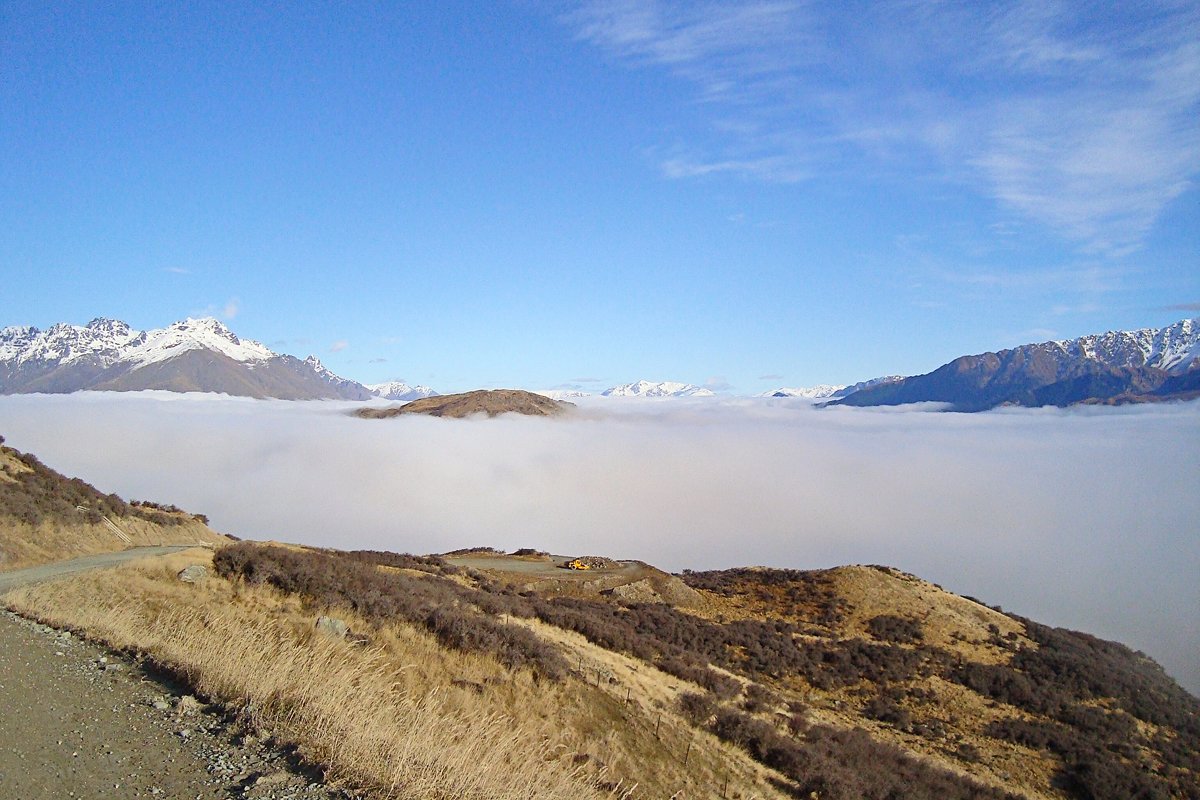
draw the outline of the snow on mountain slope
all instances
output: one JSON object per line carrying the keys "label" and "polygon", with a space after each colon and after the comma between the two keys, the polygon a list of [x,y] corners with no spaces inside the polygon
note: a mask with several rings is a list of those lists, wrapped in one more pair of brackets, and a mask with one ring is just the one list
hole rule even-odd
{"label": "snow on mountain slope", "polygon": [[793,388],[782,387],[775,390],[762,393],[759,397],[789,398],[816,399],[825,399],[837,396],[846,387],[842,385],[832,385],[822,384],[813,387]]}
{"label": "snow on mountain slope", "polygon": [[1002,405],[1041,406],[1050,405],[1063,407],[1079,403],[1101,403],[1160,402],[1166,399],[1188,400],[1200,393],[1200,320],[1187,319],[1161,329],[1108,332],[1069,339],[1022,345],[1013,348],[956,358],[929,373],[866,388],[846,395],[833,403],[857,406],[899,405],[923,402],[942,402],[957,411],[980,411]]}
{"label": "snow on mountain slope", "polygon": [[243,363],[264,362],[278,355],[260,343],[246,339],[241,339],[218,320],[211,318],[188,319],[173,323],[166,328],[146,332],[144,341],[129,350],[122,359],[142,366],[169,359],[189,350],[211,350]]}
{"label": "snow on mountain slope", "polygon": [[374,384],[366,384],[365,388],[377,397],[390,400],[411,400],[434,396],[440,394],[427,385],[410,385],[404,381],[389,381],[384,383]]}
{"label": "snow on mountain slope", "polygon": [[715,396],[711,390],[691,384],[667,381],[663,382],[650,382],[642,380],[633,383],[617,386],[602,392],[603,397],[638,397],[649,398],[672,397],[710,397]]}
{"label": "snow on mountain slope", "polygon": [[534,393],[559,401],[567,401],[585,398],[594,396],[591,393],[578,390],[535,390]]}
{"label": "snow on mountain slope", "polygon": [[59,322],[43,332],[32,326],[7,327],[0,331],[0,361],[19,363],[43,361],[68,364],[90,357],[103,364],[110,364],[120,359],[123,352],[145,340],[143,332],[131,329],[125,322],[97,317],[83,327]]}
{"label": "snow on mountain slope", "polygon": [[1035,347],[1059,350],[1066,359],[1087,359],[1115,367],[1152,367],[1174,373],[1185,372],[1200,355],[1200,320],[1187,319],[1161,329],[1140,329],[1132,331],[1112,331],[1101,334],[1090,335],[1071,340],[1060,340],[1043,343]]}
{"label": "snow on mountain slope", "polygon": [[215,318],[185,319],[158,330],[136,331],[123,321],[99,318],[81,326],[59,323],[42,332],[30,325],[0,329],[0,393],[66,393],[83,390],[133,391],[151,389],[186,392],[212,392],[243,396],[291,399],[369,399],[372,394],[356,382],[341,378],[324,367],[314,356],[304,362],[290,355],[277,354],[259,342],[240,338]]}

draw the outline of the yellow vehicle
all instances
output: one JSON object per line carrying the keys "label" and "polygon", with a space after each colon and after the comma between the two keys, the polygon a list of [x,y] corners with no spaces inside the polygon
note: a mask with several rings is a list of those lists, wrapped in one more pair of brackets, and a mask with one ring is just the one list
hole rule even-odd
{"label": "yellow vehicle", "polygon": [[578,558],[571,561],[566,565],[568,569],[577,570],[588,570],[592,567]]}

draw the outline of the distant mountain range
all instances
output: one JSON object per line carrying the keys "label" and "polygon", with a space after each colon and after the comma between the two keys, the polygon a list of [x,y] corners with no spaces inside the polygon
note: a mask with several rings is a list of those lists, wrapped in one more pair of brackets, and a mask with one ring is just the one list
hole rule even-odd
{"label": "distant mountain range", "polygon": [[643,380],[614,387],[602,392],[602,396],[609,397],[639,397],[648,398],[671,397],[712,397],[716,395],[711,390],[691,384],[667,381],[663,382],[651,382]]}
{"label": "distant mountain range", "polygon": [[892,375],[872,379],[851,385],[834,385],[822,384],[814,387],[798,388],[781,388],[760,394],[759,397],[776,398],[797,398],[813,400],[830,399],[845,397],[863,389],[875,386],[904,380],[904,376]]}
{"label": "distant mountain range", "polygon": [[425,385],[410,385],[403,381],[390,381],[385,383],[375,384],[366,384],[365,388],[375,396],[385,399],[399,401],[406,401],[438,396],[438,392]]}
{"label": "distant mountain range", "polygon": [[835,400],[831,404],[874,406],[929,402],[945,403],[955,411],[980,411],[1004,405],[1029,406],[1065,406],[1081,403],[1114,404],[1200,397],[1200,319],[1187,319],[1164,328],[1116,331],[1070,339],[1023,345],[1013,349],[962,356],[929,373],[867,387]]}
{"label": "distant mountain range", "polygon": [[[619,385],[600,392],[598,396],[614,398],[660,398],[715,397],[716,395],[712,390],[692,384],[669,381],[654,382],[642,380],[632,383]],[[594,397],[593,393],[578,390],[564,389],[541,390],[536,393],[557,400],[569,400]]]}
{"label": "distant mountain range", "polygon": [[430,388],[397,383],[368,387],[330,372],[314,355],[302,360],[293,356],[276,353],[261,343],[240,338],[215,318],[185,319],[158,330],[140,331],[119,320],[96,318],[84,326],[59,323],[44,331],[29,326],[0,328],[0,393],[64,393],[85,390],[128,391],[155,389],[183,392],[200,391],[261,398],[366,400],[377,397],[410,399],[435,394]]}
{"label": "distant mountain range", "polygon": [[[431,387],[398,381],[367,385],[335,375],[313,355],[303,360],[275,352],[259,342],[241,339],[215,318],[187,319],[160,329],[140,331],[119,320],[96,318],[84,326],[59,323],[44,331],[29,326],[0,328],[0,394],[43,392],[166,390],[209,392],[263,398],[409,401],[439,395]],[[1187,319],[1164,328],[1111,332],[961,357],[925,375],[880,377],[848,386],[823,385],[806,388],[780,388],[759,396],[802,399],[855,406],[895,405],[936,401],[958,411],[979,411],[1002,405],[1028,406],[1144,402],[1200,397],[1200,319]],[[600,396],[612,398],[714,398],[712,390],[689,383],[639,381],[606,389]],[[590,397],[585,391],[559,390],[539,392],[558,401]]]}

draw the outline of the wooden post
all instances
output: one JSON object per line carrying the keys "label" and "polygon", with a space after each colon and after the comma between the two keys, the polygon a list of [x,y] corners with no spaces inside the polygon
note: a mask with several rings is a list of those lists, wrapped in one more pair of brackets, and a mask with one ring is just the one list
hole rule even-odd
{"label": "wooden post", "polygon": [[631,696],[631,687],[627,687],[627,693],[624,704],[627,706],[629,704]]}
{"label": "wooden post", "polygon": [[657,717],[656,721],[656,725],[654,734],[656,738],[659,738],[659,730],[661,723],[661,711]]}
{"label": "wooden post", "polygon": [[690,751],[692,748],[693,740],[690,739],[688,743],[687,749],[685,753],[685,757],[683,762],[683,766],[686,767],[690,755]]}
{"label": "wooden post", "polygon": [[727,795],[727,791],[729,779],[728,774],[725,777],[722,790],[721,797],[726,799]]}

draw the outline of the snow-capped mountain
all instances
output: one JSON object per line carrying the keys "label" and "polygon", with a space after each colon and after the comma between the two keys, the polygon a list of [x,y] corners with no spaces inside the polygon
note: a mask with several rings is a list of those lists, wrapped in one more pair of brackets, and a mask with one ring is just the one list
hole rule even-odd
{"label": "snow-capped mountain", "polygon": [[1132,331],[1114,331],[1067,340],[1060,340],[1025,346],[1039,349],[1051,355],[1059,363],[1067,363],[1073,360],[1088,360],[1114,367],[1149,367],[1176,374],[1187,371],[1200,356],[1200,319],[1187,319],[1161,329],[1140,329]]}
{"label": "snow-capped mountain", "polygon": [[762,393],[759,397],[778,398],[797,398],[815,400],[832,398],[840,395],[841,391],[847,387],[843,385],[832,385],[822,384],[813,387],[795,388],[782,387],[775,390]]}
{"label": "snow-capped mountain", "polygon": [[942,402],[959,411],[978,411],[1005,404],[1030,406],[1053,405],[1063,406],[1083,402],[1139,402],[1200,395],[1200,319],[1187,319],[1161,329],[1118,331],[1020,346],[1013,349],[960,357],[930,373],[861,389],[833,403],[859,406],[892,405],[921,402]]}
{"label": "snow-capped mountain", "polygon": [[[140,343],[125,352],[123,359],[143,366],[170,359],[190,350],[206,350],[222,354],[235,361],[243,363],[265,362],[278,355],[259,342],[240,338],[220,322],[212,318],[188,319],[173,323],[166,328],[148,331],[142,335]],[[120,326],[127,330],[128,326],[122,322],[103,320]]]}
{"label": "snow-capped mountain", "polygon": [[0,394],[94,390],[127,391],[145,389],[215,392],[241,396],[293,399],[368,399],[372,394],[359,383],[341,378],[324,367],[314,356],[304,362],[290,355],[278,354],[259,342],[241,338],[213,318],[187,319],[158,330],[137,331],[123,321],[99,318],[81,326],[59,323],[44,331],[25,326],[0,329]]}
{"label": "snow-capped mountain", "polygon": [[889,375],[875,378],[850,385],[835,385],[823,384],[812,387],[798,388],[789,388],[785,387],[763,393],[759,397],[776,398],[798,398],[814,400],[826,400],[840,398],[869,387],[896,382],[905,378],[898,375]]}
{"label": "snow-capped mountain", "polygon": [[710,397],[715,396],[711,390],[691,384],[676,382],[650,382],[642,380],[638,382],[617,386],[602,392],[603,397],[632,397],[651,398],[674,397]]}
{"label": "snow-capped mountain", "polygon": [[578,390],[535,390],[534,393],[559,401],[567,401],[584,398],[593,397],[592,393]]}
{"label": "snow-capped mountain", "polygon": [[374,396],[390,400],[399,401],[416,400],[440,394],[427,385],[410,385],[403,381],[389,381],[384,383],[374,384],[366,384],[365,386]]}

